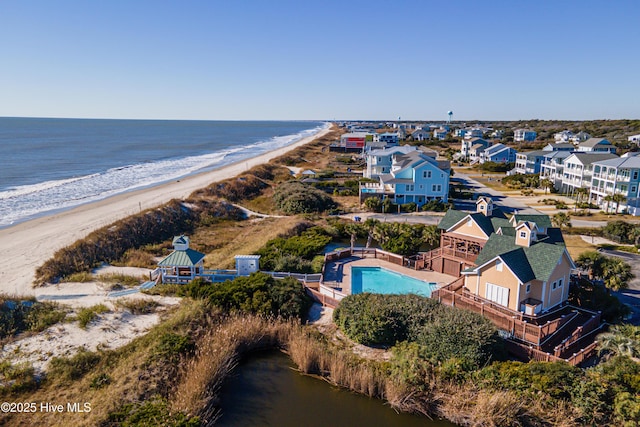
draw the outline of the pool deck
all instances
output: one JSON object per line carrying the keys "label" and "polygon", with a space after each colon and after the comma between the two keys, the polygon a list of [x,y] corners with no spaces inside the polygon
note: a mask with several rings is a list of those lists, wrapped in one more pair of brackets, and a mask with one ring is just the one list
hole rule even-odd
{"label": "pool deck", "polygon": [[344,294],[351,294],[351,267],[380,267],[420,280],[427,282],[435,282],[439,288],[454,281],[457,277],[432,271],[422,270],[416,270],[404,267],[376,258],[362,258],[353,256],[342,260],[326,263],[325,270],[324,283],[329,286],[339,287]]}

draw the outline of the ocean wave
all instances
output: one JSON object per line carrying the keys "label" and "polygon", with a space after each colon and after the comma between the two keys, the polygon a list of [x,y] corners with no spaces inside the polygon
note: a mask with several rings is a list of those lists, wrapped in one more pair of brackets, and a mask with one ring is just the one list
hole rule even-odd
{"label": "ocean wave", "polygon": [[265,152],[284,147],[316,133],[329,124],[290,135],[277,136],[246,145],[229,148],[202,155],[187,156],[182,158],[164,160],[120,166],[109,169],[103,172],[68,179],[51,181],[11,188],[0,192],[0,227],[8,226],[26,219],[46,213],[70,208],[86,203],[103,199],[113,195],[151,186],[181,178],[201,171],[213,169],[244,159],[250,158]]}

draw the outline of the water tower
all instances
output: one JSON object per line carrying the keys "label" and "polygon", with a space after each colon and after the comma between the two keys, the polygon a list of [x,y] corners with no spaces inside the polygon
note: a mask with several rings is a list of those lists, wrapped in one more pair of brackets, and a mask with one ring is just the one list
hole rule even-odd
{"label": "water tower", "polygon": [[448,123],[451,123],[452,119],[453,112],[451,110],[447,112],[448,118]]}

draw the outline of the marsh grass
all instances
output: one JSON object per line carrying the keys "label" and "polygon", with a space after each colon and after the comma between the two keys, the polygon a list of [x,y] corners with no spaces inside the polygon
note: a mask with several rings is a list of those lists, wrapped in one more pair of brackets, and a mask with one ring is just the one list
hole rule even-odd
{"label": "marsh grass", "polygon": [[114,285],[118,284],[127,287],[133,287],[137,286],[141,283],[146,279],[144,276],[140,277],[118,273],[105,273],[97,276],[96,279],[103,283]]}

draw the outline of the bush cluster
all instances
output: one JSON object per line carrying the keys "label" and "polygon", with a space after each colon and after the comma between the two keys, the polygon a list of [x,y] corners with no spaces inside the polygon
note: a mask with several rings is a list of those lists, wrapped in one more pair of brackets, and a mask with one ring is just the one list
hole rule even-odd
{"label": "bush cluster", "polygon": [[347,296],[334,312],[334,320],[343,332],[353,340],[365,345],[390,347],[404,341],[412,342],[418,345],[421,358],[432,363],[442,363],[453,358],[460,358],[477,367],[487,362],[495,354],[501,353],[501,342],[492,323],[478,314],[446,307],[429,298],[412,295],[387,295],[364,293]]}
{"label": "bush cluster", "polygon": [[422,211],[443,212],[445,212],[451,208],[453,208],[453,204],[451,203],[446,203],[440,200],[436,200],[434,199],[424,204],[421,208]]}
{"label": "bush cluster", "polygon": [[181,295],[196,298],[203,298],[215,305],[228,311],[237,310],[249,313],[288,318],[303,318],[311,305],[311,299],[306,295],[303,285],[294,278],[276,279],[264,273],[254,273],[247,277],[239,277],[233,280],[222,283],[207,283],[200,280],[195,280],[181,289]]}
{"label": "bush cluster", "polygon": [[0,339],[15,335],[24,331],[32,331],[37,332],[45,330],[46,328],[63,320],[66,316],[66,311],[62,310],[57,304],[49,302],[37,302],[33,300],[23,300],[19,301],[1,298],[0,301]]}
{"label": "bush cluster", "polygon": [[331,241],[331,237],[321,227],[313,227],[296,235],[289,237],[278,237],[267,242],[266,245],[257,252],[261,257],[260,261],[262,269],[268,271],[283,271],[305,273],[320,272],[322,266],[313,265],[313,260],[316,255],[321,254],[324,247]]}
{"label": "bush cluster", "polygon": [[516,189],[529,188],[539,188],[539,175],[535,174],[514,174],[502,178],[502,183],[508,187]]}
{"label": "bush cluster", "polygon": [[515,165],[514,161],[509,163],[497,162],[484,162],[478,166],[479,170],[490,172],[506,172],[513,169]]}
{"label": "bush cluster", "polygon": [[336,207],[335,203],[331,197],[322,191],[297,181],[292,181],[283,183],[276,188],[273,200],[277,208],[283,212],[291,215],[307,213],[322,212]]}

